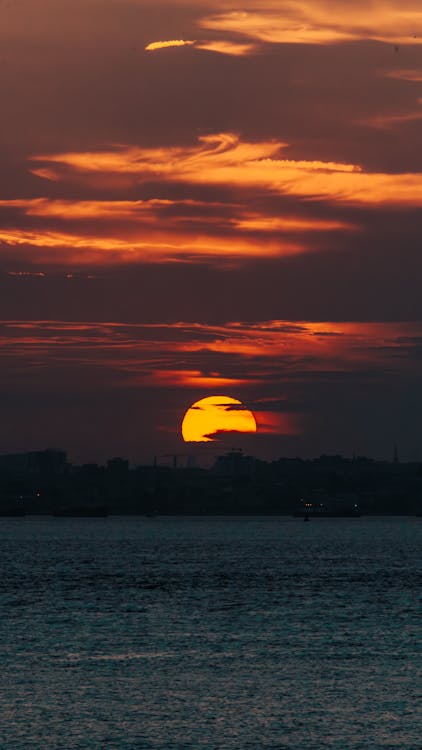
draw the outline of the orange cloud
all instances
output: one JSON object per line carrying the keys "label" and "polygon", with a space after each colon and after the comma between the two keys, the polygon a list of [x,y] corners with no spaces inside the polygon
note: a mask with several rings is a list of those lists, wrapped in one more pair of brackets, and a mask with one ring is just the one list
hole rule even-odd
{"label": "orange cloud", "polygon": [[303,421],[299,415],[257,410],[253,411],[257,424],[257,432],[261,434],[276,435],[300,435],[303,430],[301,422]]}
{"label": "orange cloud", "polygon": [[365,123],[377,128],[384,129],[389,129],[398,125],[421,120],[422,118],[422,112],[411,112],[398,115],[383,115],[377,116],[365,121]]}
{"label": "orange cloud", "polygon": [[168,48],[181,47],[193,47],[198,50],[210,51],[231,56],[243,56],[251,54],[256,50],[256,45],[252,43],[244,43],[236,41],[223,39],[217,40],[173,40],[152,42],[145,47],[145,51],[155,51]]}
{"label": "orange cloud", "polygon": [[[18,208],[24,210],[25,215],[32,216],[55,217],[66,219],[114,218],[129,219],[141,215],[145,221],[146,213],[155,216],[154,212],[159,208],[175,205],[177,202],[171,200],[154,199],[146,201],[122,201],[118,200],[108,201],[98,201],[68,200],[41,198],[27,199],[0,200],[0,208]],[[187,202],[178,202],[183,204]]]}
{"label": "orange cloud", "polygon": [[172,369],[172,370],[161,371],[157,370],[148,378],[148,381],[163,387],[176,386],[191,386],[208,389],[213,389],[221,387],[225,387],[246,385],[251,382],[250,379],[225,377],[218,373],[205,374],[199,370]]}
{"label": "orange cloud", "polygon": [[282,195],[290,195],[311,200],[326,200],[338,203],[373,205],[422,206],[422,173],[403,173],[393,174],[365,171],[361,165],[315,160],[297,160],[281,159],[280,155],[286,144],[274,141],[246,142],[232,132],[199,137],[196,147],[170,147],[155,149],[132,147],[117,147],[113,150],[93,152],[75,152],[35,156],[32,160],[49,162],[49,170],[56,169],[56,178],[68,178],[70,172],[82,176],[116,174],[132,179],[133,185],[156,180],[160,181],[229,186]]}
{"label": "orange cloud", "polygon": [[[229,231],[248,233],[277,233],[285,235],[316,231],[356,230],[353,224],[343,221],[293,215],[276,216],[255,212],[238,204],[234,204],[189,200],[179,201],[159,199],[128,201],[112,200],[94,201],[83,201],[36,198],[28,199],[0,200],[0,208],[9,208],[21,210],[24,215],[60,220],[65,224],[79,222],[91,222],[98,232],[98,220],[102,221],[107,239],[105,244],[110,247],[115,244],[110,239],[110,229],[105,228],[112,222],[125,222],[126,233],[130,242],[135,242],[143,230],[147,229],[149,241],[154,243],[154,236],[164,236],[166,231],[171,235],[173,244],[177,233],[183,232],[183,226],[197,223],[203,226],[206,220],[210,225],[215,224],[217,230],[223,226]],[[70,234],[67,242],[64,233],[56,236],[50,232],[45,238],[25,233],[3,230],[3,242],[22,244],[28,241],[44,244],[76,244],[80,241]],[[296,252],[300,250],[300,246],[286,245],[284,251]],[[266,244],[271,255],[275,249]],[[222,210],[230,213],[226,216],[221,216]],[[85,237],[87,243],[92,234]],[[183,243],[186,244],[186,238],[182,237]],[[119,226],[120,241],[122,231]],[[173,213],[168,209],[177,209]],[[205,209],[205,216],[200,209]],[[158,231],[158,221],[161,227]],[[166,230],[162,229],[165,224]]]}
{"label": "orange cloud", "polygon": [[[415,110],[408,112],[404,112],[397,114],[390,114],[376,115],[362,122],[381,129],[387,129],[410,122],[417,121],[422,119],[422,109],[419,105],[419,110]],[[422,105],[422,99],[418,99],[418,104]]]}
{"label": "orange cloud", "polygon": [[323,44],[353,39],[353,35],[348,31],[333,28],[317,26],[315,22],[308,22],[301,18],[301,14],[296,6],[297,15],[293,15],[289,18],[270,8],[264,8],[257,11],[231,11],[210,16],[201,20],[199,25],[203,28],[214,31],[240,34],[260,42],[273,43]]}
{"label": "orange cloud", "polygon": [[[205,169],[207,173],[212,169],[220,170],[244,165],[253,166],[275,156],[286,144],[272,141],[257,143],[242,142],[236,133],[220,133],[199,137],[196,145],[184,148],[178,146],[144,149],[134,146],[115,147],[113,150],[92,152],[73,152],[32,156],[32,161],[47,162],[53,171],[56,164],[55,178],[60,178],[60,170],[64,168],[84,174],[96,173],[105,174],[121,173],[151,179],[167,178],[171,180],[190,179],[194,177],[198,182],[200,170]],[[355,169],[354,165],[341,165],[342,169]],[[204,181],[210,181],[209,173]],[[340,166],[332,164],[333,169]]]}
{"label": "orange cloud", "polygon": [[280,44],[328,44],[367,39],[397,44],[420,44],[422,39],[420,32],[422,25],[422,12],[418,0],[391,0],[388,4],[383,2],[366,3],[360,2],[347,2],[328,0],[290,0],[286,2],[275,0],[263,0],[258,4],[253,0],[245,0],[242,4],[242,10],[234,10],[230,3],[221,0],[218,4],[221,11],[201,19],[199,23],[200,27],[222,33],[242,35],[257,42]]}
{"label": "orange cloud", "polygon": [[[131,235],[126,238],[64,232],[42,231],[27,231],[18,229],[0,230],[0,242],[12,247],[30,246],[48,250],[57,249],[67,249],[71,251],[70,259],[65,253],[37,255],[37,262],[47,262],[59,265],[71,261],[78,264],[106,263],[153,262],[168,260],[189,260],[193,257],[221,257],[225,258],[242,257],[260,257],[263,253],[262,244],[258,241],[233,237],[213,236],[167,232],[145,232],[142,238]],[[286,241],[274,241],[265,245],[265,256],[291,255],[304,252],[304,245]]]}
{"label": "orange cloud", "polygon": [[219,39],[221,40],[211,40],[198,42],[195,46],[197,49],[215,52],[219,54],[223,54],[231,56],[247,56],[252,54],[256,51],[257,47],[254,43],[241,43],[236,41]]}
{"label": "orange cloud", "polygon": [[[0,211],[5,208],[7,219],[2,221],[0,240],[4,246],[3,258],[7,247],[22,248],[20,257],[28,257],[28,247],[38,248],[37,262],[55,265],[74,263],[79,265],[113,263],[179,261],[215,257],[231,262],[232,258],[292,255],[309,251],[312,245],[304,238],[314,232],[351,231],[356,228],[349,222],[296,215],[265,213],[265,206],[258,212],[236,203],[212,201],[156,199],[142,200],[74,200],[44,198],[0,200]],[[23,217],[36,218],[35,222],[22,221]],[[261,235],[268,235],[263,243]]]}
{"label": "orange cloud", "polygon": [[174,47],[178,47],[191,46],[195,44],[195,40],[169,40],[165,41],[159,41],[148,44],[145,48],[146,51],[154,51],[162,49]]}
{"label": "orange cloud", "polygon": [[251,215],[244,218],[234,219],[233,222],[238,229],[248,231],[273,232],[293,232],[291,233],[310,231],[326,231],[347,230],[352,231],[356,229],[354,225],[350,223],[334,220],[327,220],[314,218],[310,219],[302,217],[286,216],[287,217],[271,216],[265,216],[251,213]]}
{"label": "orange cloud", "polygon": [[413,82],[422,82],[422,69],[400,69],[398,70],[387,71],[382,74],[386,77],[401,80]]}

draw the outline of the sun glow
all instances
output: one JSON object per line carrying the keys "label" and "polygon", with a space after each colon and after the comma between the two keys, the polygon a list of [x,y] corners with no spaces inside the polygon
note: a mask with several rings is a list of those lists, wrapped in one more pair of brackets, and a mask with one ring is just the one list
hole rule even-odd
{"label": "sun glow", "polygon": [[204,398],[194,403],[186,412],[182,424],[182,435],[185,442],[210,442],[215,440],[219,433],[230,432],[253,433],[257,432],[256,420],[251,411],[245,408],[239,400],[230,397],[217,395]]}

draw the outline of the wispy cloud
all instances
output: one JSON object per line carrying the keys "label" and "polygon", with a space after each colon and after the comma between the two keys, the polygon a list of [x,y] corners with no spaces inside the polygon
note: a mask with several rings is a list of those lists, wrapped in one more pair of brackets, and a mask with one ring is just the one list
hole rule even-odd
{"label": "wispy cloud", "polygon": [[182,47],[191,46],[195,44],[195,40],[186,40],[178,39],[176,40],[158,41],[149,43],[145,48],[146,51],[155,51],[168,48],[177,47]]}
{"label": "wispy cloud", "polygon": [[422,69],[399,69],[393,70],[384,71],[383,74],[385,77],[417,83],[422,82]]}
{"label": "wispy cloud", "polygon": [[54,171],[56,180],[74,174],[89,180],[91,175],[114,174],[131,178],[134,185],[147,181],[186,182],[192,184],[230,186],[234,188],[251,188],[281,195],[290,195],[313,200],[325,199],[337,203],[376,205],[422,205],[422,173],[387,173],[366,171],[360,164],[313,160],[284,159],[280,157],[287,144],[277,141],[247,142],[232,132],[199,137],[197,145],[190,147],[172,147],[156,149],[144,149],[136,147],[119,147],[106,151],[47,154],[33,157],[34,161],[47,162],[49,170]]}
{"label": "wispy cloud", "polygon": [[340,43],[355,40],[373,40],[395,44],[420,44],[422,40],[422,13],[419,2],[415,0],[393,0],[388,3],[377,3],[350,2],[327,0],[291,0],[287,2],[276,0],[263,0],[258,4],[253,0],[244,0],[241,10],[234,10],[231,4],[221,0],[218,4],[221,11],[201,18],[199,25],[203,28],[228,34],[239,34],[262,43],[283,44],[309,44],[314,45]]}
{"label": "wispy cloud", "polygon": [[[122,175],[137,185],[146,179],[152,187],[157,181],[157,194],[170,193],[172,185],[185,183],[184,192],[193,197],[180,199],[151,197],[145,200],[81,200],[43,197],[0,200],[0,242],[4,244],[3,263],[8,261],[7,248],[20,248],[20,255],[13,254],[14,260],[31,258],[31,248],[37,248],[37,263],[87,265],[126,263],[205,260],[216,258],[229,262],[233,259],[286,256],[312,251],[312,234],[348,233],[356,229],[354,222],[321,217],[308,211],[307,215],[271,204],[275,190],[270,177],[260,183],[251,177],[249,169],[267,171],[270,155],[281,148],[281,144],[265,143],[261,144],[243,143],[233,134],[201,137],[198,145],[190,148],[148,149],[117,147],[111,151],[44,155],[35,160],[50,161],[48,172],[54,169],[57,182],[64,187],[76,178],[90,187],[90,180],[107,183],[109,176]],[[197,199],[195,184],[216,186],[217,194],[207,199]],[[244,200],[240,191],[235,201],[225,199],[227,188],[246,188],[248,195]],[[329,164],[330,170],[353,170],[354,166]],[[314,161],[309,168],[317,170],[328,165]]]}
{"label": "wispy cloud", "polygon": [[[151,148],[119,145],[102,150],[42,154],[32,157],[33,173],[42,178],[42,188],[47,190],[53,177],[55,197],[12,198],[0,200],[0,241],[3,245],[2,266],[9,271],[17,268],[9,262],[20,260],[31,262],[31,248],[36,248],[36,264],[70,265],[73,271],[79,266],[139,263],[209,261],[216,258],[222,263],[262,257],[273,258],[309,253],[320,247],[324,237],[333,244],[337,236],[350,236],[360,230],[358,209],[409,208],[422,206],[422,173],[385,173],[367,170],[361,164],[315,159],[286,159],[287,144],[278,140],[251,141],[243,139],[237,134],[228,132],[201,136],[194,145]],[[102,199],[71,199],[57,196],[70,188],[93,195],[101,189]],[[406,114],[381,119],[377,126],[386,128],[415,117]],[[147,185],[147,199],[118,198],[129,191],[137,191]],[[114,187],[121,178],[126,186],[123,191]]]}
{"label": "wispy cloud", "polygon": [[[2,356],[13,349],[19,357],[25,358],[26,354],[40,348],[49,352],[48,359],[58,361],[89,358],[101,365],[106,358],[115,369],[130,373],[134,383],[149,382],[165,388],[172,383],[175,387],[197,386],[201,388],[232,384],[242,386],[273,380],[279,382],[300,378],[308,370],[360,372],[370,367],[382,370],[390,360],[390,366],[403,367],[412,350],[420,350],[422,339],[422,323],[340,323],[297,321],[228,322],[220,325],[183,322],[168,324],[136,324],[105,322],[66,322],[50,320],[46,321],[0,321],[0,339]],[[392,352],[404,355],[391,361]]]}
{"label": "wispy cloud", "polygon": [[375,115],[362,122],[373,127],[383,129],[391,129],[409,123],[416,122],[422,119],[422,99],[417,99],[417,108],[410,111],[404,111],[400,113]]}
{"label": "wispy cloud", "polygon": [[210,40],[197,42],[196,49],[214,52],[220,54],[238,57],[242,57],[251,55],[255,53],[257,49],[257,45],[253,43],[248,43],[231,40],[221,39]]}
{"label": "wispy cloud", "polygon": [[211,51],[220,54],[232,56],[246,56],[252,54],[256,51],[257,47],[254,43],[248,42],[243,42],[227,39],[215,39],[207,40],[204,39],[200,40],[178,40],[158,41],[150,43],[145,47],[145,51],[151,52],[171,48],[193,47],[197,50]]}

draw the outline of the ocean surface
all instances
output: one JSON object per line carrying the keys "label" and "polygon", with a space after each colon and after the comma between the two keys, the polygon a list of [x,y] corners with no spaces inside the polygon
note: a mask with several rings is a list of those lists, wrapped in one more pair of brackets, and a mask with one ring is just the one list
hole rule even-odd
{"label": "ocean surface", "polygon": [[421,750],[421,580],[422,518],[323,519],[308,523],[292,518],[161,518],[119,517],[83,519],[27,517],[20,519],[0,519],[0,747],[5,750],[149,750],[327,750]]}

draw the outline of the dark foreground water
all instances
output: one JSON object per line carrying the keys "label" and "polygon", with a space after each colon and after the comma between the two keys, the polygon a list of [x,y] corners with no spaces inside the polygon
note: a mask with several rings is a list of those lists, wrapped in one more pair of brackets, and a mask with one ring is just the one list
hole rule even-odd
{"label": "dark foreground water", "polygon": [[303,521],[291,519],[148,519],[137,518],[75,519],[26,518],[0,521],[0,748],[7,750],[62,750],[211,749],[377,750],[386,748],[412,750],[421,748],[419,646],[422,519],[398,518]]}

